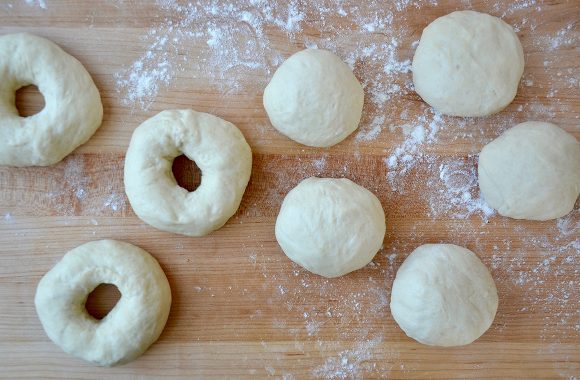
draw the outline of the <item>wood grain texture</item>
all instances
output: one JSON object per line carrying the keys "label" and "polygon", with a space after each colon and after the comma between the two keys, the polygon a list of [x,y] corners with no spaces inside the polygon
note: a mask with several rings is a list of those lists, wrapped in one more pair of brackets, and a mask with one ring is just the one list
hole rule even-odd
{"label": "wood grain texture", "polygon": [[[272,73],[239,69],[228,72],[243,86],[232,88],[228,75],[211,75],[191,61],[172,72],[170,83],[162,83],[148,107],[125,103],[117,78],[151,47],[146,35],[157,26],[181,22],[179,13],[162,11],[154,1],[46,1],[46,10],[34,2],[11,1],[0,3],[0,34],[26,31],[50,38],[84,63],[100,90],[105,111],[103,124],[94,136],[59,164],[44,168],[0,168],[0,377],[5,378],[233,378],[516,378],[578,378],[580,359],[578,256],[579,210],[559,221],[537,222],[516,221],[465,210],[465,203],[454,203],[453,197],[466,195],[441,185],[441,165],[456,166],[466,176],[476,167],[479,149],[509,126],[530,119],[550,120],[580,138],[578,3],[574,1],[536,1],[512,3],[484,1],[397,2],[382,4],[372,0],[359,2],[357,14],[376,12],[377,7],[392,7],[392,28],[399,28],[397,53],[399,61],[413,58],[413,44],[430,21],[454,10],[468,8],[488,12],[518,27],[527,60],[523,79],[515,101],[497,116],[476,119],[440,118],[436,140],[422,145],[412,155],[417,162],[404,173],[394,173],[384,160],[405,144],[406,137],[397,126],[416,123],[423,114],[431,122],[429,107],[407,86],[412,73],[403,72],[391,79],[402,89],[381,105],[373,102],[369,93],[377,83],[368,84],[361,130],[369,130],[376,116],[384,116],[383,127],[374,139],[357,139],[357,132],[332,149],[303,147],[278,134],[270,125],[262,105],[262,90]],[[46,337],[35,313],[33,301],[37,282],[69,250],[88,241],[105,238],[124,240],[144,248],[159,260],[171,284],[173,301],[170,318],[160,339],[137,361],[115,368],[98,368],[66,355]],[[123,160],[132,132],[141,122],[164,109],[185,107],[211,113],[233,122],[242,130],[254,152],[253,174],[239,210],[223,228],[203,238],[189,238],[155,230],[135,217],[123,189]],[[419,244],[449,241],[474,250],[491,270],[500,294],[499,310],[491,329],[474,344],[456,348],[429,348],[406,337],[393,320],[387,307],[394,274],[406,256]],[[331,281],[308,273],[285,258],[274,238],[274,222],[284,195],[303,179],[311,175],[349,178],[377,194],[386,212],[388,229],[384,245],[369,267]],[[361,23],[349,14],[341,16],[332,11],[321,25],[308,5],[300,3],[306,15],[300,30],[290,33],[268,24],[263,31],[271,50],[285,57],[305,47],[306,41],[323,44],[330,36],[335,39],[334,50],[344,58],[363,43],[371,45],[390,41],[385,32],[368,32],[361,43]],[[174,46],[174,59],[194,56],[208,47],[206,35]],[[383,63],[358,57],[354,63],[355,74],[364,82],[383,70]],[[30,114],[43,100],[27,89],[20,94],[17,108]],[[91,306],[102,311],[112,293],[106,293]],[[178,177],[193,171],[183,161],[176,166]],[[467,193],[475,199],[479,194],[473,182]],[[271,6],[284,10],[290,4],[280,0]]]}

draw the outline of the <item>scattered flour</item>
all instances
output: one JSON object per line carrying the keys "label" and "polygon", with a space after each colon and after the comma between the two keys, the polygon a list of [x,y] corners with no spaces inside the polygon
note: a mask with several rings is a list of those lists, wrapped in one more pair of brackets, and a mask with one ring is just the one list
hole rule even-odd
{"label": "scattered flour", "polygon": [[402,191],[398,188],[405,180],[410,171],[418,165],[426,162],[431,164],[434,160],[423,152],[423,146],[432,144],[437,141],[437,134],[444,126],[443,119],[441,115],[432,111],[431,109],[427,109],[424,114],[420,115],[413,120],[401,125],[392,125],[390,129],[393,133],[396,129],[400,129],[403,133],[404,139],[402,143],[394,148],[393,152],[383,160],[387,168],[387,180],[394,191]]}
{"label": "scattered flour", "polygon": [[[515,288],[522,298],[521,319],[539,312],[545,315],[544,323],[539,333],[542,341],[562,342],[578,333],[580,322],[579,302],[576,296],[580,285],[580,279],[570,274],[577,273],[580,262],[580,212],[577,210],[569,215],[550,223],[554,227],[548,228],[554,237],[538,235],[535,230],[524,227],[523,222],[513,230],[523,237],[517,243],[509,240],[503,241],[501,245],[493,247],[492,267],[500,282],[508,288]],[[531,252],[540,253],[529,258]],[[561,280],[562,276],[569,280]],[[514,248],[514,243],[520,247]]]}
{"label": "scattered flour", "polygon": [[117,211],[121,209],[125,206],[125,196],[123,195],[117,194],[116,192],[112,192],[106,199],[103,205],[110,208],[114,211]]}
{"label": "scattered flour", "polygon": [[370,125],[360,128],[360,130],[355,137],[356,141],[370,141],[376,139],[383,129],[385,121],[385,115],[376,115],[373,119]]}
{"label": "scattered flour", "polygon": [[25,0],[25,3],[28,5],[33,6],[37,6],[44,10],[48,9],[47,8],[47,6],[45,0]]}
{"label": "scattered flour", "polygon": [[[255,83],[255,78],[263,78],[269,74],[272,65],[279,64],[282,60],[279,54],[271,49],[265,34],[265,27],[272,26],[284,32],[290,37],[297,31],[305,18],[305,14],[295,1],[290,1],[286,7],[274,7],[264,0],[253,0],[249,2],[232,2],[228,3],[208,2],[189,3],[184,5],[170,0],[157,2],[159,12],[163,21],[149,30],[145,39],[148,49],[131,66],[116,73],[117,89],[122,97],[123,104],[148,109],[162,87],[169,87],[176,72],[192,69],[213,78],[212,84],[221,90],[230,92],[245,87],[258,86],[262,87],[262,83]],[[186,47],[198,44],[197,48],[186,55],[181,53]],[[251,77],[243,78],[251,73]]]}
{"label": "scattered flour", "polygon": [[438,166],[438,179],[429,178],[428,182],[428,186],[431,190],[429,193],[429,202],[431,211],[429,217],[436,218],[442,216],[449,216],[460,219],[466,219],[475,214],[479,214],[483,220],[487,222],[488,218],[496,213],[479,195],[479,189],[477,183],[477,177],[476,160],[473,156],[466,159],[444,160]]}
{"label": "scattered flour", "polygon": [[576,26],[576,22],[569,24],[558,31],[555,36],[545,37],[539,40],[539,44],[546,46],[553,51],[561,49],[564,47],[570,47],[572,48],[577,47],[580,42],[580,36],[575,32],[574,27]]}
{"label": "scattered flour", "polygon": [[[366,7],[350,1],[331,3],[320,0],[305,2],[293,0],[281,6],[264,0],[251,0],[227,3],[205,2],[181,4],[173,0],[165,0],[156,2],[161,21],[149,30],[143,41],[146,46],[145,52],[130,65],[116,73],[116,86],[124,105],[148,110],[161,89],[171,86],[176,73],[192,70],[212,79],[212,85],[224,92],[249,91],[261,92],[266,80],[285,58],[273,48],[266,32],[272,33],[273,29],[305,47],[319,47],[331,50],[342,56],[353,67],[359,64],[381,66],[375,78],[361,78],[375,104],[383,104],[402,89],[401,84],[396,83],[401,74],[409,74],[411,58],[400,60],[398,56],[399,38],[407,32],[404,28],[394,29],[392,25],[395,15],[400,17],[408,7],[419,7],[419,2],[399,1],[390,7],[372,3]],[[314,41],[307,36],[297,37],[303,29],[308,18],[310,27],[329,30],[329,34]],[[355,21],[357,28],[353,29],[347,26],[340,26],[334,21],[337,15],[349,16]],[[343,41],[358,41],[354,48],[344,49]],[[388,42],[384,42],[384,35],[388,36]],[[186,48],[194,45],[196,50]],[[186,49],[190,54],[181,54]],[[428,2],[432,7],[436,2]]]}
{"label": "scattered flour", "polygon": [[[329,380],[340,379],[362,379],[367,375],[377,370],[377,364],[374,352],[376,348],[382,341],[381,335],[374,338],[357,343],[352,349],[344,350],[340,352],[335,356],[328,357],[322,365],[317,367],[312,371],[312,375],[318,378],[331,379]],[[386,366],[383,363],[382,367]]]}
{"label": "scattered flour", "polygon": [[14,218],[12,214],[10,213],[6,213],[3,218],[4,222],[8,224],[13,224],[14,222]]}
{"label": "scattered flour", "polygon": [[323,156],[319,158],[314,160],[313,162],[313,166],[319,171],[321,171],[325,169],[326,167],[326,156]]}
{"label": "scattered flour", "polygon": [[44,195],[51,208],[61,215],[71,216],[76,215],[92,215],[107,214],[111,212],[122,212],[126,207],[126,199],[123,191],[122,178],[122,166],[120,171],[115,161],[103,158],[101,173],[108,173],[107,181],[103,182],[87,174],[87,168],[85,164],[86,157],[79,155],[71,155],[58,165],[61,170],[56,171],[54,180],[63,184],[57,191],[48,192]]}
{"label": "scattered flour", "polygon": [[557,220],[557,226],[560,237],[571,237],[580,234],[580,209],[575,209],[574,211],[567,215]]}
{"label": "scattered flour", "polygon": [[[483,145],[522,120],[521,115],[539,119],[553,118],[566,109],[554,98],[548,104],[537,98],[521,105],[515,113],[506,112],[486,118],[486,125],[476,118],[452,118],[443,116],[424,106],[419,112],[406,111],[407,97],[412,93],[409,54],[403,53],[398,42],[402,31],[393,29],[392,10],[381,17],[370,18],[358,17],[357,26],[371,33],[382,33],[383,43],[362,36],[342,54],[366,88],[365,117],[354,137],[356,146],[364,146],[383,138],[383,133],[389,130],[391,139],[399,142],[386,149],[383,162],[389,192],[404,196],[411,193],[427,205],[426,214],[429,223],[449,219],[447,240],[472,248],[493,271],[502,297],[511,297],[526,310],[519,310],[518,318],[526,319],[534,311],[546,316],[537,338],[544,342],[559,341],[566,338],[558,335],[564,330],[573,335],[580,325],[578,310],[580,306],[574,296],[580,286],[580,282],[572,279],[577,270],[580,247],[580,213],[576,211],[564,218],[548,223],[544,235],[540,235],[532,223],[502,219],[481,198],[477,184],[477,154]],[[420,225],[413,229],[413,235],[400,238],[396,233],[388,232],[389,244],[365,270],[369,281],[353,283],[353,278],[328,281],[314,276],[294,265],[291,274],[270,271],[268,263],[258,264],[266,281],[266,286],[275,289],[282,284],[285,290],[274,295],[270,302],[284,305],[291,314],[303,320],[303,329],[292,329],[292,316],[283,324],[297,340],[306,338],[321,342],[321,350],[332,352],[322,340],[329,335],[355,341],[352,348],[336,350],[311,372],[312,376],[328,379],[360,378],[379,373],[387,377],[392,366],[405,368],[393,351],[390,362],[384,360],[385,354],[377,355],[385,340],[378,332],[364,328],[388,313],[389,286],[400,263],[418,245],[433,241]],[[276,207],[285,193],[297,183],[295,178],[318,174],[356,178],[356,167],[361,164],[355,151],[352,157],[344,159],[341,171],[331,156],[310,158],[295,156],[291,175],[272,171],[279,181],[266,202]],[[521,1],[505,6],[498,3],[497,12],[511,18],[522,9],[528,15],[517,26],[522,32],[533,34],[533,41],[547,37],[534,33],[539,11],[535,1]],[[439,156],[435,148],[443,142],[466,141],[473,149],[468,156]],[[330,49],[341,53],[340,37],[344,37],[339,30],[334,36],[304,42],[305,46]],[[559,76],[554,72],[551,77],[560,79],[552,84],[554,88],[575,86],[575,71],[570,71]],[[512,329],[501,309],[491,331]],[[537,87],[539,78],[524,77],[524,87]],[[504,235],[494,248],[491,239]],[[265,253],[257,257],[258,263],[270,256]],[[558,35],[549,39],[559,44]],[[494,125],[493,134],[489,134],[489,125]],[[408,185],[417,180],[416,186]],[[349,279],[349,286],[342,285]]]}
{"label": "scattered flour", "polygon": [[64,172],[64,179],[66,183],[70,188],[73,192],[76,198],[81,202],[87,195],[85,188],[89,183],[89,179],[84,174],[85,169],[84,166],[84,161],[82,158],[72,157],[66,161]]}
{"label": "scattered flour", "polygon": [[[512,14],[517,11],[528,10],[533,7],[537,5],[537,0],[517,0],[504,4],[501,2],[497,2],[494,6],[494,11],[499,12],[503,12],[500,17],[503,18]],[[537,12],[541,9],[536,8]],[[504,8],[506,4],[509,7]]]}
{"label": "scattered flour", "polygon": [[[143,52],[115,74],[116,86],[123,106],[147,110],[162,91],[179,84],[175,79],[180,74],[193,75],[193,80],[208,80],[222,95],[239,92],[259,94],[272,73],[286,57],[273,46],[269,36],[285,37],[292,46],[331,49],[349,64],[365,88],[365,115],[354,138],[356,152],[337,167],[329,154],[292,157],[294,176],[281,172],[276,163],[265,163],[261,170],[273,174],[277,186],[263,190],[264,202],[275,208],[297,179],[312,175],[345,176],[355,179],[361,162],[356,149],[378,142],[388,132],[395,143],[384,149],[384,156],[376,169],[386,171],[383,182],[388,184],[388,192],[402,198],[410,192],[425,204],[429,224],[449,217],[448,234],[457,244],[474,245],[474,251],[491,253],[482,258],[493,271],[499,289],[522,305],[522,310],[509,312],[521,319],[538,311],[547,316],[538,337],[545,342],[558,342],[566,338],[559,335],[563,330],[577,336],[580,326],[577,292],[580,282],[577,277],[580,254],[580,214],[578,210],[559,220],[546,223],[547,233],[543,237],[532,224],[498,218],[478,195],[476,170],[477,153],[483,144],[495,137],[487,134],[477,119],[448,118],[432,111],[429,107],[406,110],[414,93],[410,72],[412,53],[418,42],[405,40],[412,32],[405,27],[405,13],[436,6],[436,1],[396,0],[388,3],[371,0],[367,6],[356,1],[291,1],[281,3],[258,0],[231,2],[210,1],[183,3],[173,0],[156,0],[157,23],[142,36]],[[312,369],[311,376],[327,379],[357,379],[376,374],[387,376],[394,365],[403,368],[396,351],[385,349],[385,336],[375,326],[388,318],[389,290],[398,266],[415,247],[431,240],[418,221],[410,236],[401,237],[393,230],[388,231],[388,244],[362,274],[331,280],[323,279],[289,263],[282,255],[272,255],[272,246],[244,246],[241,250],[248,258],[248,268],[263,277],[263,289],[248,288],[232,282],[227,289],[251,303],[266,291],[271,293],[268,302],[286,309],[289,315],[272,319],[272,327],[296,339],[297,351],[303,351],[300,341],[307,340],[329,353]],[[575,67],[561,72],[554,69],[554,50],[569,49],[579,44],[575,24],[570,23],[553,35],[538,32],[543,2],[534,0],[503,2],[484,0],[485,4],[496,14],[512,21],[519,32],[526,34],[536,51],[546,51],[544,67],[550,83],[543,96],[520,105],[515,113],[500,113],[485,120],[493,125],[496,136],[525,117],[550,120],[569,110],[558,98],[562,88],[577,90],[580,71]],[[63,190],[47,195],[59,214],[70,215],[120,212],[127,207],[120,178],[95,192],[82,156],[70,156],[62,167]],[[474,140],[474,151],[467,157],[441,157],[432,151],[439,143],[457,140]],[[526,73],[521,91],[536,90],[545,80]],[[511,329],[501,310],[491,330]],[[281,375],[274,361],[263,366],[266,375]],[[196,285],[195,293],[217,295],[214,289]],[[329,336],[353,344],[348,348],[327,342]],[[45,0],[26,0],[26,4],[46,9]],[[506,235],[506,239],[490,242],[492,230]],[[266,318],[260,309],[248,315],[253,321]],[[4,223],[13,223],[12,213],[4,213]],[[337,18],[348,18],[352,25],[336,22]],[[420,187],[409,187],[413,181],[424,181]],[[311,29],[325,32],[313,38]],[[251,235],[249,241],[260,241],[263,237]],[[472,7],[472,1],[462,1],[466,8]],[[258,126],[262,135],[270,127]],[[293,379],[292,373],[283,373],[283,378]],[[380,196],[386,190],[372,189]]]}
{"label": "scattered flour", "polygon": [[158,93],[160,85],[169,85],[172,78],[170,61],[168,52],[154,50],[157,48],[164,48],[167,42],[167,37],[159,38],[152,45],[149,50],[137,60],[128,68],[115,75],[117,82],[117,89],[125,91],[125,97],[123,100],[124,105],[138,103],[144,110],[148,108],[154,100]]}
{"label": "scattered flour", "polygon": [[322,322],[318,321],[308,321],[305,323],[305,327],[308,335],[310,336],[314,335],[319,332],[321,327],[323,324]]}

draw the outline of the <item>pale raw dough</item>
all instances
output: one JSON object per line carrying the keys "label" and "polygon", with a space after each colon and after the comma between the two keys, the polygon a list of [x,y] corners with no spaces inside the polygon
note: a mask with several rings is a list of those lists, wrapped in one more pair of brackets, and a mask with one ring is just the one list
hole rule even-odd
{"label": "pale raw dough", "polygon": [[263,103],[272,124],[278,131],[301,144],[317,147],[328,147],[338,143],[344,139],[356,129],[361,118],[364,96],[362,87],[348,66],[338,57],[329,51],[316,49],[307,49],[294,54],[290,57],[278,68],[264,92]]}
{"label": "pale raw dough", "polygon": [[485,201],[502,215],[516,219],[547,220],[561,217],[572,211],[580,191],[580,146],[574,137],[552,123],[529,121],[515,126],[484,147],[479,156],[478,179],[482,195]]}
{"label": "pale raw dough", "polygon": [[458,116],[484,116],[496,113],[504,108],[514,99],[524,68],[524,60],[523,49],[517,36],[511,27],[500,19],[486,14],[473,11],[458,11],[436,19],[424,29],[412,62],[413,80],[417,93],[430,105],[443,114]]}
{"label": "pale raw dough", "polygon": [[495,284],[488,270],[475,254],[466,248],[450,244],[426,244],[415,249],[406,259],[397,272],[393,285],[390,306],[392,314],[395,320],[408,336],[424,344],[438,346],[457,346],[469,344],[481,336],[492,325],[498,306],[498,297]]}
{"label": "pale raw dough", "polygon": [[[135,359],[141,355],[158,339],[167,321],[171,304],[171,291],[166,276],[156,260],[144,250],[128,243],[112,240],[101,240],[84,244],[68,252],[40,281],[37,288],[35,299],[36,310],[45,332],[51,340],[67,353],[76,357],[101,366],[111,366],[126,363]],[[97,320],[88,313],[85,307],[87,297],[99,284],[114,284],[121,294],[121,298],[110,312],[102,320]]]}
{"label": "pale raw dough", "polygon": [[[58,162],[90,138],[101,124],[103,111],[99,92],[89,74],[80,62],[49,40],[25,33],[0,36],[0,165],[25,166],[47,166]],[[15,104],[15,91],[27,85],[35,85],[44,97],[45,107],[38,113],[29,117],[20,117]]]}
{"label": "pale raw dough", "polygon": [[371,261],[382,245],[386,229],[384,212],[380,202],[373,193],[347,179],[318,178],[312,177],[304,180],[286,195],[276,221],[275,230],[276,239],[284,252],[290,259],[313,273],[327,277],[338,277],[363,267]]}
{"label": "pale raw dough", "polygon": [[[126,155],[124,175],[125,190],[133,210],[145,222],[161,230],[192,236],[203,236],[220,227],[237,211],[251,174],[252,152],[240,130],[231,123],[212,115],[191,110],[168,110],[160,113],[141,124],[134,132]],[[172,172],[173,160],[184,153],[190,160],[195,162],[201,171],[202,177],[201,183],[195,191],[189,192],[177,184]]]}

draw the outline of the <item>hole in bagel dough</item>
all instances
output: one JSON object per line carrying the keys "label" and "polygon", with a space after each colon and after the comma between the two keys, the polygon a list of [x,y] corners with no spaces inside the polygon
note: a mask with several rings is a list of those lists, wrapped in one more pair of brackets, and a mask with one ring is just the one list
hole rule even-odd
{"label": "hole in bagel dough", "polygon": [[39,92],[38,88],[34,85],[29,85],[20,88],[16,91],[15,96],[15,105],[18,112],[19,116],[23,117],[27,117],[32,116],[40,112],[44,109],[45,105],[45,100],[43,95]]}
{"label": "hole in bagel dough", "polygon": [[190,192],[194,191],[200,185],[202,173],[194,161],[189,160],[184,154],[175,158],[172,165],[172,171],[178,185],[183,188]]}
{"label": "hole in bagel dough", "polygon": [[107,316],[109,312],[113,309],[121,297],[121,293],[115,285],[111,284],[100,284],[88,295],[85,307],[88,313],[96,319],[100,320]]}

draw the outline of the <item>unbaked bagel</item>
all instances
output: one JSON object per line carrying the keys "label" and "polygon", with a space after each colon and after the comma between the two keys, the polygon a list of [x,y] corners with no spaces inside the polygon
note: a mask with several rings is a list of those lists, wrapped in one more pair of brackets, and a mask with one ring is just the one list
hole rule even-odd
{"label": "unbaked bagel", "polygon": [[[0,36],[0,165],[25,166],[39,165],[44,166],[51,165],[60,161],[77,147],[87,141],[101,124],[103,114],[103,110],[99,93],[91,77],[80,62],[49,40],[25,33]],[[29,117],[20,117],[15,104],[15,93],[18,89],[28,85],[35,85],[44,97],[45,107],[38,113]]]}
{"label": "unbaked bagel", "polygon": [[[157,340],[167,321],[171,303],[171,291],[166,276],[156,260],[144,250],[128,243],[111,240],[101,240],[84,244],[68,252],[39,282],[35,298],[36,310],[43,327],[49,338],[66,352],[74,356],[102,366],[111,366],[132,361],[144,353],[150,345]],[[85,307],[87,296],[99,285],[104,283],[116,285],[122,296],[113,309],[102,319],[98,320],[89,315]]]}
{"label": "unbaked bagel", "polygon": [[[222,226],[237,210],[251,174],[252,153],[250,148],[239,129],[232,124],[215,116],[190,110],[168,110],[160,113],[141,124],[134,132],[126,155],[124,173],[125,190],[133,210],[145,222],[161,230],[192,236],[203,236]],[[172,160],[184,153],[188,158],[196,163],[202,174],[201,184],[195,191],[189,192],[177,184],[172,172]]]}

